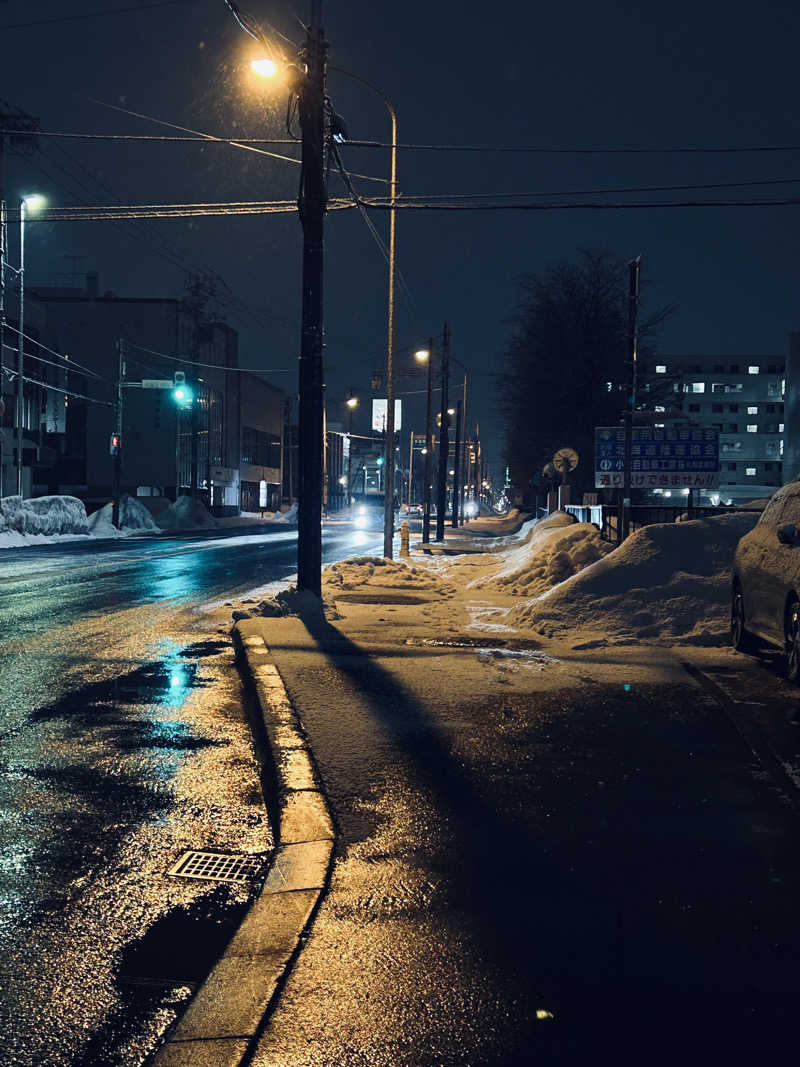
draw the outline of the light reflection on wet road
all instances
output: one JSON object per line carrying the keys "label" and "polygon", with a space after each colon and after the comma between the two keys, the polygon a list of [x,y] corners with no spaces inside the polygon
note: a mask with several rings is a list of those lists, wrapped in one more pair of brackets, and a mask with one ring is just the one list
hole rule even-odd
{"label": "light reflection on wet road", "polygon": [[[268,535],[161,540],[14,551],[0,555],[0,735],[4,739],[0,793],[0,981],[3,987],[0,1048],[3,1065],[136,1064],[191,991],[207,961],[170,953],[169,923],[194,906],[217,929],[244,904],[246,893],[166,878],[165,872],[184,848],[208,846],[263,853],[271,844],[229,639],[221,631],[230,614],[202,609],[202,604],[290,576],[296,569],[296,531],[277,531]],[[325,555],[332,560],[364,549],[346,532],[325,538]],[[130,946],[159,920],[166,931],[156,955]],[[130,980],[119,987],[119,970]]]}

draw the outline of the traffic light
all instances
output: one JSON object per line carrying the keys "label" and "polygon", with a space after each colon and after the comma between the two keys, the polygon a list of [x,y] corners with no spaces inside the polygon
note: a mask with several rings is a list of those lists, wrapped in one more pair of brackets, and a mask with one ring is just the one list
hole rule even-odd
{"label": "traffic light", "polygon": [[121,449],[121,435],[115,432],[110,435],[109,450],[110,455],[115,456],[119,454]]}
{"label": "traffic light", "polygon": [[172,396],[177,402],[185,404],[191,403],[193,394],[191,389],[186,384],[186,376],[184,372],[176,371],[174,374]]}

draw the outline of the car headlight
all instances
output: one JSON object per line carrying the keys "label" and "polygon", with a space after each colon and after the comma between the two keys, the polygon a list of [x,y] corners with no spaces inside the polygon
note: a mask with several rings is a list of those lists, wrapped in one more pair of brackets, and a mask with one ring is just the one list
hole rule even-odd
{"label": "car headlight", "polygon": [[367,518],[366,514],[359,512],[355,519],[354,525],[359,529],[364,529],[368,524]]}
{"label": "car headlight", "polygon": [[366,516],[367,511],[366,506],[362,505],[358,508],[357,512],[357,516]]}

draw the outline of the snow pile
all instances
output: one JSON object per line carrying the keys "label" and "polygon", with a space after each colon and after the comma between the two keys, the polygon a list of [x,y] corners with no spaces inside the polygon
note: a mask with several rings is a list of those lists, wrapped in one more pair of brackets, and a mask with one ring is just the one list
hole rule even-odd
{"label": "snow pile", "polygon": [[353,590],[366,586],[378,586],[382,588],[409,589],[437,589],[443,593],[450,590],[439,576],[429,570],[413,566],[400,561],[389,560],[381,557],[366,556],[353,558],[333,564],[325,568],[322,575],[323,591],[324,595],[334,595],[341,590]]}
{"label": "snow pile", "polygon": [[296,501],[286,512],[277,511],[274,513],[265,512],[263,517],[265,521],[278,523],[293,524],[297,524],[298,508]]}
{"label": "snow pile", "polygon": [[553,638],[567,631],[584,638],[577,647],[591,647],[611,643],[633,643],[650,640],[715,645],[726,643],[729,623],[730,568],[737,541],[755,525],[758,515],[732,513],[682,523],[651,525],[636,531],[618,548],[568,580],[509,612],[509,621]]}
{"label": "snow pile", "polygon": [[113,504],[109,502],[89,517],[88,524],[91,534],[96,537],[116,537],[139,533],[160,533],[160,529],[147,509],[137,499],[125,494],[121,497],[120,508],[121,529],[115,528],[112,521]]}
{"label": "snow pile", "polygon": [[[0,500],[0,534],[29,536],[34,535],[54,536],[59,535],[87,535],[89,531],[84,503],[76,497],[54,495],[22,500],[20,496],[7,497]],[[18,540],[14,543],[22,543]]]}
{"label": "snow pile", "polygon": [[518,596],[532,597],[565,580],[610,552],[613,547],[601,539],[599,530],[592,524],[577,523],[570,514],[557,512],[532,526],[524,542],[504,553],[502,567],[490,576],[474,580],[469,587],[481,588],[494,587]]}
{"label": "snow pile", "polygon": [[188,496],[183,495],[158,514],[158,524],[162,529],[173,530],[185,530],[216,527],[217,522],[201,502]]}

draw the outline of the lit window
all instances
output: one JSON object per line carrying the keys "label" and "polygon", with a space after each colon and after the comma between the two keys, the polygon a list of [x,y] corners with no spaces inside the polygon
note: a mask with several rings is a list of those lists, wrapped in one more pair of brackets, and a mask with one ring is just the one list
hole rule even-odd
{"label": "lit window", "polygon": [[748,368],[748,374],[754,375],[759,373],[759,366],[750,365]]}
{"label": "lit window", "polygon": [[747,414],[757,414],[758,410],[757,406],[748,406],[747,409]]}
{"label": "lit window", "polygon": [[693,382],[692,385],[692,393],[704,393],[705,389],[705,383],[701,382]]}
{"label": "lit window", "polygon": [[748,424],[746,428],[748,433],[756,433],[757,431],[757,424]]}
{"label": "lit window", "polygon": [[746,467],[745,472],[746,476],[755,476],[756,474],[756,468],[754,467]]}
{"label": "lit window", "polygon": [[662,406],[656,405],[654,409],[656,413],[657,412],[664,412],[665,410],[665,406]]}
{"label": "lit window", "polygon": [[778,428],[779,433],[783,433],[784,431],[784,423],[779,423]]}

